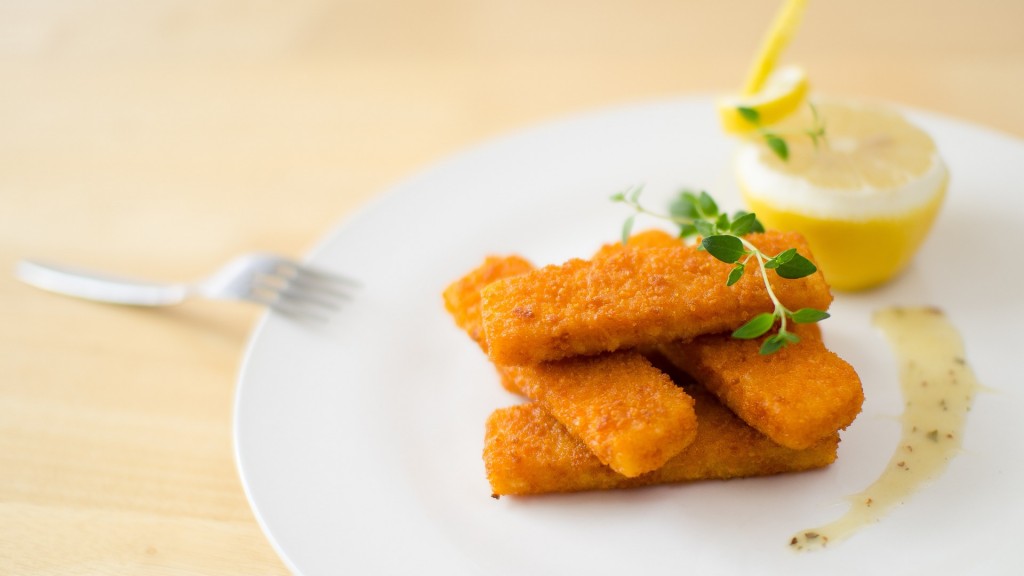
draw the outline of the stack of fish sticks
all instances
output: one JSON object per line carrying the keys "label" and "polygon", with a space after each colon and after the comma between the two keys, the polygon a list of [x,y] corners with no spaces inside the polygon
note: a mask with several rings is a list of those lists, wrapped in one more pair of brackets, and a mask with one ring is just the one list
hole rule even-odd
{"label": "stack of fish sticks", "polygon": [[[864,395],[855,370],[823,345],[818,325],[800,325],[795,331],[802,341],[767,356],[759,353],[760,341],[734,339],[728,335],[756,314],[775,309],[758,271],[752,266],[735,285],[725,285],[730,266],[662,231],[649,231],[601,248],[591,259],[537,268],[519,256],[492,257],[444,290],[445,308],[495,365],[502,385],[527,401],[494,411],[486,423],[484,463],[494,496],[605,489],[795,472],[828,466],[836,459],[840,431],[859,414]],[[776,296],[788,309],[827,309],[833,297],[820,272],[793,281],[767,273]],[[775,253],[794,246],[804,257],[812,257],[801,235],[770,232],[747,236],[763,253]]]}

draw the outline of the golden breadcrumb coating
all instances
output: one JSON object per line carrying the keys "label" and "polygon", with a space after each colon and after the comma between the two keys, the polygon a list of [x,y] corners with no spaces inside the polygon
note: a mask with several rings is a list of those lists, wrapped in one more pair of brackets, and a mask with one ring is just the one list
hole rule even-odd
{"label": "golden breadcrumb coating", "polygon": [[839,439],[838,434],[834,433],[808,449],[795,450],[778,445],[741,421],[709,394],[694,388],[689,391],[695,399],[699,426],[696,438],[690,446],[669,460],[661,468],[634,478],[621,475],[601,463],[586,446],[572,435],[539,404],[531,403],[496,410],[487,421],[483,457],[489,481],[494,495],[517,495],[626,488],[657,484],[769,475],[825,467],[835,461]]}
{"label": "golden breadcrumb coating", "polygon": [[682,245],[683,241],[679,238],[659,229],[651,229],[635,233],[629,237],[625,245],[621,242],[617,242],[603,245],[594,255],[592,259],[598,259],[610,256],[619,252],[627,245],[634,248],[657,247],[669,247]]}
{"label": "golden breadcrumb coating", "polygon": [[503,367],[498,369],[528,397],[537,401],[574,436],[582,440],[599,460],[625,476],[633,477],[660,467],[670,458],[688,446],[697,435],[697,421],[692,398],[639,353],[623,351],[590,357],[578,357],[531,366]]}
{"label": "golden breadcrumb coating", "polygon": [[464,330],[486,353],[487,348],[483,330],[480,309],[481,290],[485,286],[499,279],[511,277],[532,271],[535,267],[527,260],[517,255],[503,256],[490,256],[478,267],[446,288],[443,295],[446,308],[453,317],[458,327]]}
{"label": "golden breadcrumb coating", "polygon": [[[725,285],[731,266],[692,246],[680,244],[676,246],[625,247],[606,256],[589,261],[575,260],[491,283],[482,290],[481,313],[490,356],[496,364],[519,365],[643,346],[736,329],[759,312],[774,310],[756,266],[751,266],[734,286]],[[809,307],[825,310],[832,301],[829,288],[820,272],[795,280],[784,280],[769,270],[769,279],[778,298],[790,309]],[[795,233],[770,232],[746,237],[766,254],[773,255],[793,246],[805,257],[812,257],[802,236]]]}
{"label": "golden breadcrumb coating", "polygon": [[860,412],[864,397],[861,382],[854,368],[824,346],[817,324],[796,324],[792,331],[800,337],[800,342],[768,355],[759,354],[760,340],[738,340],[727,334],[702,336],[691,341],[666,344],[661,347],[661,352],[672,364],[685,371],[713,393],[745,422],[782,445],[796,449],[806,448],[834,432],[847,427]]}
{"label": "golden breadcrumb coating", "polygon": [[[526,367],[497,366],[504,388],[540,402],[575,435],[583,440],[599,459],[624,475],[635,476],[661,466],[666,460],[686,447],[696,435],[696,419],[691,398],[668,377],[635,351],[567,360]],[[518,255],[505,258],[488,257],[482,265],[448,287],[444,294],[445,306],[463,329],[486,351],[487,343],[480,330],[479,295],[481,289],[498,278],[515,276],[533,267]]]}

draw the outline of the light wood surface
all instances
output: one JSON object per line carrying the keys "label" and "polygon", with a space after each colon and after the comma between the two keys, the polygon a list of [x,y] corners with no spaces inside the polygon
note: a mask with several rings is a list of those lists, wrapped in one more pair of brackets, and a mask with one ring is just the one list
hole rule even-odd
{"label": "light wood surface", "polygon": [[[602,106],[737,89],[777,2],[728,0],[477,0],[365,0],[82,2],[1,0],[0,7],[0,545],[1,574],[287,574],[253,517],[234,467],[231,432],[234,385],[244,346],[260,311],[241,304],[192,303],[172,310],[150,311],[91,304],[47,294],[17,283],[10,274],[18,257],[47,258],[160,279],[193,278],[242,251],[262,249],[300,256],[345,216],[383,189],[450,153],[509,130]],[[893,101],[955,116],[1024,138],[1024,4],[1018,0],[863,0],[812,0],[802,28],[783,60],[805,64],[817,91]]]}

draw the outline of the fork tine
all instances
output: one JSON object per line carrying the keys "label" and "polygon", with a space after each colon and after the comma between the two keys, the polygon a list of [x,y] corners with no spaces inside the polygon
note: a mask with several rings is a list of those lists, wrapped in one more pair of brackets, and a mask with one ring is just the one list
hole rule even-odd
{"label": "fork tine", "polygon": [[292,320],[302,322],[307,322],[319,324],[327,324],[330,320],[331,314],[323,311],[312,310],[305,307],[293,305],[280,301],[265,305],[270,309]]}
{"label": "fork tine", "polygon": [[313,308],[317,308],[329,311],[333,311],[339,309],[342,303],[350,299],[348,295],[335,294],[319,290],[312,290],[291,284],[282,288],[278,294],[278,299],[299,305],[305,304]]}
{"label": "fork tine", "polygon": [[307,297],[333,304],[345,300],[351,299],[351,293],[343,287],[334,282],[325,280],[312,280],[302,275],[296,276],[283,275],[275,273],[260,273],[253,276],[253,287],[276,291],[284,295],[291,295],[297,297]]}
{"label": "fork tine", "polygon": [[273,289],[264,289],[262,290],[255,290],[245,299],[265,306],[285,316],[296,320],[307,321],[326,322],[337,307],[329,307],[321,305],[314,305],[311,300],[287,295],[286,293],[278,292]]}
{"label": "fork tine", "polygon": [[288,259],[281,259],[277,266],[277,272],[283,275],[296,279],[302,279],[311,282],[327,283],[354,287],[359,286],[359,282],[349,277]]}
{"label": "fork tine", "polygon": [[266,305],[271,309],[285,316],[296,320],[305,321],[313,321],[319,323],[325,323],[329,321],[331,315],[330,311],[314,309],[304,306],[300,303],[295,303],[284,300],[279,300],[275,302]]}
{"label": "fork tine", "polygon": [[327,291],[336,294],[341,295],[347,298],[351,296],[352,290],[362,287],[360,282],[352,278],[335,274],[300,268],[295,276],[292,277],[292,281],[297,285],[311,289]]}
{"label": "fork tine", "polygon": [[352,295],[350,290],[351,286],[343,285],[331,280],[327,280],[311,279],[304,275],[300,275],[287,280],[288,287],[309,292],[322,293],[341,300],[350,300]]}

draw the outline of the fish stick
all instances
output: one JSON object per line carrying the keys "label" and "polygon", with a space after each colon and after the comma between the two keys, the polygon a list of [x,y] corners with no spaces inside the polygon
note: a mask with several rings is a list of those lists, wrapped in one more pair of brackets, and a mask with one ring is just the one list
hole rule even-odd
{"label": "fish stick", "polygon": [[604,245],[594,254],[593,259],[600,259],[621,252],[625,245],[634,248],[655,247],[671,247],[683,244],[682,240],[678,237],[659,229],[651,229],[635,233],[628,238],[625,244],[618,242]]}
{"label": "fish stick", "polygon": [[692,388],[688,391],[695,399],[699,426],[696,438],[690,446],[667,461],[661,468],[633,478],[626,477],[605,466],[589,450],[539,404],[529,403],[496,410],[487,421],[483,458],[493,495],[518,495],[627,488],[658,484],[770,475],[825,467],[835,461],[839,439],[837,432],[804,450],[795,450],[778,445],[741,421],[707,392]]}
{"label": "fish stick", "polygon": [[487,344],[484,336],[480,308],[480,294],[483,287],[497,280],[527,273],[535,269],[532,263],[517,255],[504,256],[488,256],[481,265],[447,287],[443,293],[444,302],[447,310],[453,317],[458,327],[462,329],[487,353]]}
{"label": "fish stick", "polygon": [[622,351],[597,356],[573,358],[530,366],[501,366],[499,371],[529,398],[537,401],[575,437],[581,439],[598,460],[625,476],[633,477],[660,467],[670,458],[688,446],[698,434],[698,423],[693,399],[638,352]]}
{"label": "fish stick", "polygon": [[[810,447],[822,438],[849,426],[860,412],[864,398],[861,381],[852,366],[824,347],[819,326],[815,324],[798,324],[791,330],[801,338],[802,346],[797,350],[787,348],[768,356],[759,354],[760,341],[739,340],[726,335],[701,336],[690,342],[676,342],[659,347],[659,352],[677,368],[689,373],[745,422],[783,446],[799,450]],[[649,230],[632,235],[627,241],[629,246],[671,246],[681,242],[678,238],[659,230]],[[622,242],[603,247],[594,258],[606,256],[621,250]]]}
{"label": "fish stick", "polygon": [[[625,352],[565,360],[531,366],[497,366],[504,388],[539,402],[577,437],[581,439],[600,460],[626,476],[635,476],[659,467],[669,458],[686,447],[695,437],[697,424],[692,399],[667,376],[637,352]],[[482,288],[497,278],[517,275],[532,266],[521,258],[513,256],[508,258],[488,257],[482,265],[448,287],[444,293],[445,305],[458,324],[486,351],[487,343],[480,328],[479,309],[479,293]]]}
{"label": "fish stick", "polygon": [[[517,255],[507,256],[488,256],[481,265],[447,287],[443,294],[446,309],[452,316],[458,327],[462,329],[487,353],[487,345],[484,336],[480,306],[482,288],[495,281],[519,275],[535,270],[535,266],[527,260]],[[679,239],[661,230],[653,229],[634,234],[628,240],[629,246],[669,246],[679,244]],[[619,242],[605,245],[595,255],[596,259],[621,251],[623,244]]]}
{"label": "fish stick", "polygon": [[[608,256],[587,261],[576,259],[491,283],[481,293],[481,314],[491,359],[498,365],[527,365],[579,355],[590,355],[619,349],[651,346],[662,342],[692,338],[699,335],[729,331],[739,327],[755,315],[775,309],[756,266],[750,266],[734,286],[725,285],[731,267],[694,246],[681,244],[674,246],[627,247]],[[767,274],[776,296],[790,309],[809,307],[826,310],[833,297],[820,271],[798,280],[780,279],[773,270]],[[804,238],[796,233],[770,232],[750,235],[746,238],[766,254],[773,255],[792,247],[805,257],[812,258]]]}
{"label": "fish stick", "polygon": [[837,430],[846,428],[860,412],[864,398],[861,380],[853,367],[825,347],[818,324],[798,324],[791,330],[800,337],[799,345],[786,347],[770,355],[759,354],[760,340],[738,340],[727,334],[701,336],[689,342],[678,342],[662,345],[659,351],[676,367],[686,372],[715,395],[741,419],[779,444],[797,450],[809,447]]}

